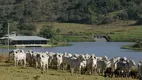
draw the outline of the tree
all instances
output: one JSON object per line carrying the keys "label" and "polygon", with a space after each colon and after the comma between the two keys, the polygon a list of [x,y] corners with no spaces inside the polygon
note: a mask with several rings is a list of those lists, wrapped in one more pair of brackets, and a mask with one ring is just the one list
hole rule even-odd
{"label": "tree", "polygon": [[35,35],[36,27],[34,24],[26,23],[19,23],[18,27],[17,28],[19,29],[19,33],[25,35]]}
{"label": "tree", "polygon": [[139,19],[136,23],[138,25],[142,25],[142,17],[141,15]]}
{"label": "tree", "polygon": [[47,38],[53,38],[55,35],[55,31],[53,30],[53,26],[45,25],[47,26],[43,26],[43,27],[40,31],[40,36]]}

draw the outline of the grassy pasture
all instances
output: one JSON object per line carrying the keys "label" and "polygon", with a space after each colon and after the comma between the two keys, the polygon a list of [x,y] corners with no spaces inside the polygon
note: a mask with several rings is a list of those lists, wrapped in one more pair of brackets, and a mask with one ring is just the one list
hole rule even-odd
{"label": "grassy pasture", "polygon": [[[65,71],[59,70],[49,69],[43,73],[42,73],[40,69],[36,69],[31,67],[26,66],[28,67],[23,67],[21,66],[15,67],[13,62],[9,63],[6,62],[7,58],[7,57],[5,54],[4,56],[0,56],[0,80],[125,80],[127,79],[125,78],[105,78],[101,76],[95,75],[81,75],[77,74],[71,75],[69,71]],[[129,78],[129,79],[126,80],[136,80],[137,79],[133,79]]]}
{"label": "grassy pasture", "polygon": [[[40,69],[36,69],[31,67],[25,67],[25,68],[20,66],[18,67],[13,66],[12,62],[11,64],[9,63],[0,62],[0,74],[1,74],[0,76],[1,80],[127,80],[124,78],[105,78],[101,76],[93,75],[81,75],[75,74],[77,75],[71,75],[69,72],[65,71],[57,70],[59,71],[51,69],[50,69],[43,73],[42,74]],[[134,79],[128,78],[130,79],[126,79],[129,80],[136,80]]]}
{"label": "grassy pasture", "polygon": [[[46,23],[44,22],[40,23],[36,23],[37,28],[37,32],[39,32],[43,25],[52,25],[56,31],[56,29],[59,29],[62,31],[56,36],[58,38],[60,35],[60,40],[75,41],[94,41],[93,36],[96,34],[107,34],[111,37],[112,41],[135,41],[139,39],[142,39],[142,26],[138,26],[134,25],[133,26],[131,25],[135,23],[135,21],[117,21],[110,24],[100,25],[91,25],[85,24],[69,23],[59,23],[55,22],[49,23],[50,22]],[[67,35],[62,35],[64,34],[69,34]],[[71,36],[68,36],[69,35]]]}

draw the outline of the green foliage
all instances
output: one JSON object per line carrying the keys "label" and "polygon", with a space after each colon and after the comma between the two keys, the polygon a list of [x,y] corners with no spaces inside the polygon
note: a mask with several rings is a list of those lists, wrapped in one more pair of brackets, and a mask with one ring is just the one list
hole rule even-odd
{"label": "green foliage", "polygon": [[118,18],[122,20],[124,20],[128,19],[128,12],[127,14],[126,10],[121,10],[117,15]]}
{"label": "green foliage", "polygon": [[142,25],[142,17],[141,15],[136,23],[138,25]]}
{"label": "green foliage", "polygon": [[53,38],[55,35],[55,31],[53,30],[53,26],[45,25],[47,26],[43,26],[43,27],[40,31],[40,36],[47,38]]}
{"label": "green foliage", "polygon": [[[102,21],[104,22],[102,23],[108,23],[112,22],[114,18],[115,19],[123,19],[121,20],[128,19],[133,19],[138,20],[140,15],[142,14],[142,1],[140,0],[0,0],[0,23],[8,22],[10,21],[14,21],[22,23],[38,22],[49,21],[69,22],[80,23],[89,23],[91,24],[101,22],[100,20],[100,16],[104,16]],[[108,14],[114,12],[119,11],[122,10],[117,16],[113,17],[108,17]],[[112,14],[111,16],[113,16]],[[117,17],[119,18],[116,18]],[[112,18],[112,21],[111,20]]]}
{"label": "green foliage", "polygon": [[99,24],[107,24],[112,22],[113,20],[114,19],[110,16],[105,16],[99,15],[97,18],[97,19],[96,23]]}
{"label": "green foliage", "polygon": [[20,23],[22,24],[18,24],[20,25],[16,28],[18,28],[18,33],[24,35],[29,35],[27,36],[35,35],[36,27],[34,24],[24,23]]}
{"label": "green foliage", "polygon": [[31,31],[31,30],[35,31],[36,30],[36,26],[34,24],[26,23],[22,23],[24,24],[19,24],[19,25],[18,29],[21,30],[27,30]]}
{"label": "green foliage", "polygon": [[56,33],[60,33],[61,31],[62,30],[58,28],[57,30],[56,28]]}
{"label": "green foliage", "polygon": [[142,48],[142,42],[138,42],[131,47],[135,48]]}

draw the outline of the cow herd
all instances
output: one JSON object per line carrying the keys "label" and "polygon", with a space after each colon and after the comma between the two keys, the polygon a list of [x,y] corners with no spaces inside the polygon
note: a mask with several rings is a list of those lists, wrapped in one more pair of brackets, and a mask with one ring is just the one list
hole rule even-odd
{"label": "cow herd", "polygon": [[47,70],[49,68],[53,68],[59,70],[59,69],[64,70],[70,70],[71,74],[77,73],[80,74],[97,74],[102,75],[105,77],[114,77],[112,76],[118,77],[129,78],[127,77],[136,78],[141,78],[142,76],[142,61],[140,61],[137,65],[134,60],[130,60],[125,57],[115,57],[110,59],[106,56],[100,57],[98,57],[93,54],[77,54],[65,53],[67,52],[61,53],[47,52],[35,52],[31,50],[30,50],[26,52],[24,50],[20,49],[16,49],[12,51],[11,50],[10,55],[9,57],[11,61],[11,57],[14,61],[15,66],[21,66],[21,65],[25,67],[28,66],[41,69],[43,71]]}

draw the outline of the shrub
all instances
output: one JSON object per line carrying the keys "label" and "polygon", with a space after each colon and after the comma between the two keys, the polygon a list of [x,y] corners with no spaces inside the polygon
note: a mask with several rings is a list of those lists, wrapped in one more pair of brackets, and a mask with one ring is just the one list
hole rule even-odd
{"label": "shrub", "polygon": [[54,31],[52,26],[51,26],[45,25],[47,26],[43,26],[43,27],[40,31],[40,36],[47,38],[53,38],[55,35],[55,31]]}
{"label": "shrub", "polygon": [[98,16],[96,23],[99,24],[107,24],[112,22],[113,20],[114,19],[110,16]]}
{"label": "shrub", "polygon": [[121,11],[121,12],[117,14],[118,18],[122,20],[124,20],[128,19],[128,13],[124,10]]}
{"label": "shrub", "polygon": [[141,15],[136,23],[138,25],[142,25],[142,15]]}

